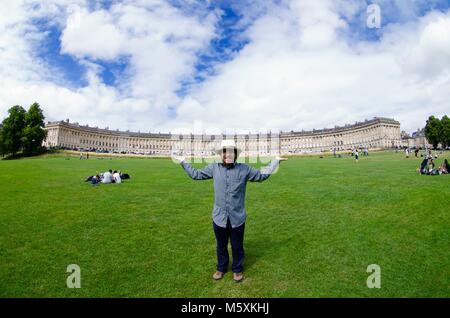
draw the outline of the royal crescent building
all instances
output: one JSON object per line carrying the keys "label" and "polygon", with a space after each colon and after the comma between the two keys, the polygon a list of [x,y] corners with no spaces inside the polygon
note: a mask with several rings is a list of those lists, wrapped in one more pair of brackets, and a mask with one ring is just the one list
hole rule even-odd
{"label": "royal crescent building", "polygon": [[223,135],[190,134],[152,133],[133,132],[105,129],[72,123],[68,120],[47,123],[45,128],[48,133],[43,145],[49,148],[59,148],[83,151],[90,151],[127,154],[136,154],[158,156],[169,156],[173,153],[195,156],[208,156],[213,155],[213,150],[219,146],[222,139],[229,139],[234,138],[237,144],[242,150],[241,156],[249,157],[276,154],[295,154],[345,151],[356,148],[363,149],[384,149],[402,147],[402,141],[399,122],[393,119],[376,117],[375,118],[354,124],[324,129],[308,131],[292,131],[288,132]]}

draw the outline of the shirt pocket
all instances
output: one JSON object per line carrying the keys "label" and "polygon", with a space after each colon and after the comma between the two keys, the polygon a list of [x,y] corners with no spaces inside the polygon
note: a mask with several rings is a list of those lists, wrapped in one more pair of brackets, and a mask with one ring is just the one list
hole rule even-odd
{"label": "shirt pocket", "polygon": [[241,174],[236,173],[236,174],[233,175],[231,179],[231,192],[234,193],[241,192],[245,187],[246,182],[246,178]]}

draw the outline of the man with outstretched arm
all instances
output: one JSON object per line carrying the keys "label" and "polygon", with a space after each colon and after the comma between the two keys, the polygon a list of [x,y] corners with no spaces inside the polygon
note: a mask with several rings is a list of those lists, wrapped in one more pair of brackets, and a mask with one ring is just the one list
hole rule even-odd
{"label": "man with outstretched arm", "polygon": [[243,272],[244,250],[243,246],[245,222],[246,221],[245,198],[246,187],[247,181],[256,182],[261,182],[269,178],[272,173],[276,170],[280,162],[288,159],[277,157],[271,161],[268,165],[259,170],[242,163],[237,163],[236,161],[240,151],[237,147],[234,140],[223,140],[220,148],[215,151],[222,157],[222,163],[212,163],[202,169],[197,169],[193,168],[186,162],[184,157],[174,156],[174,159],[178,160],[183,168],[192,179],[199,180],[214,179],[214,183],[215,201],[212,213],[213,225],[217,246],[217,269],[213,276],[214,281],[222,278],[227,271],[229,263],[228,246],[228,241],[231,240],[232,254],[232,269],[234,281],[241,282],[244,277]]}

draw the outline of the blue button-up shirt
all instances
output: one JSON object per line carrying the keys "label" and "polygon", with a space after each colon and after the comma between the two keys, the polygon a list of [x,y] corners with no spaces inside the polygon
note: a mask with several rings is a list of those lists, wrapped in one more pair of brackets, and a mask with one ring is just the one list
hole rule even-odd
{"label": "blue button-up shirt", "polygon": [[214,178],[214,184],[215,200],[212,213],[212,217],[215,224],[221,227],[226,228],[227,221],[228,217],[233,228],[240,226],[246,221],[245,198],[246,187],[247,181],[256,182],[261,182],[267,179],[275,171],[279,164],[279,160],[273,159],[268,165],[259,170],[242,163],[237,163],[233,166],[228,168],[221,163],[212,163],[202,169],[196,169],[191,167],[186,161],[182,161],[181,165],[190,177],[195,180],[204,180]]}

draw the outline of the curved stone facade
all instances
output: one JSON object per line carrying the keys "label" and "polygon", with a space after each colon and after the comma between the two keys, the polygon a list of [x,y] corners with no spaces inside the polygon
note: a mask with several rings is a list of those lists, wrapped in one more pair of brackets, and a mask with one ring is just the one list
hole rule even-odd
{"label": "curved stone facade", "polygon": [[212,135],[181,135],[168,133],[162,134],[133,132],[103,129],[80,125],[67,121],[50,122],[45,126],[49,134],[43,145],[47,147],[58,147],[86,151],[96,151],[129,154],[139,154],[159,156],[169,156],[174,152],[190,156],[213,156],[213,150],[219,146],[222,139],[235,139],[239,147],[243,150],[241,156],[260,156],[278,154],[292,154],[343,151],[356,148],[381,149],[393,148],[402,146],[400,127],[400,123],[392,119],[375,117],[376,118],[341,127],[309,131],[297,131],[262,134]]}

